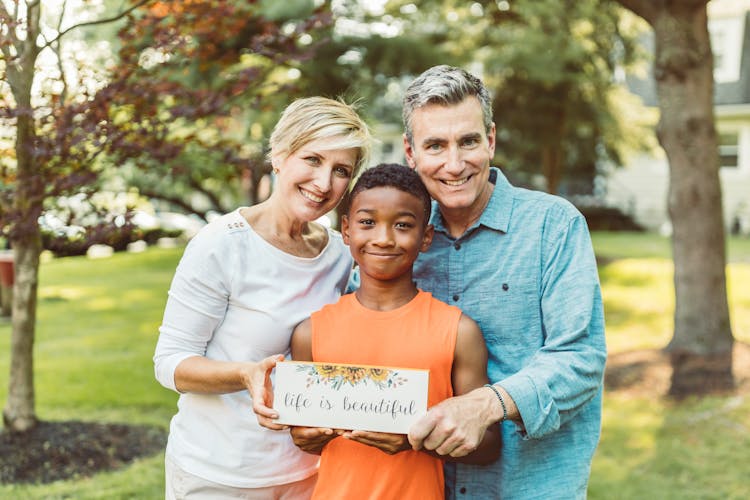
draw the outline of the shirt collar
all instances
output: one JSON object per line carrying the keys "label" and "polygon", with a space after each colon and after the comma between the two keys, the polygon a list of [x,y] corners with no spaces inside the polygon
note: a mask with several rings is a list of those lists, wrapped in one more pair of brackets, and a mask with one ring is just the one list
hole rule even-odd
{"label": "shirt collar", "polygon": [[[504,232],[508,231],[512,209],[513,201],[513,187],[499,169],[495,167],[490,167],[490,174],[488,182],[492,182],[495,186],[492,195],[479,220],[478,223],[487,227]],[[436,231],[448,233],[438,206],[437,202],[433,201],[432,212],[430,219],[430,223],[434,225]]]}

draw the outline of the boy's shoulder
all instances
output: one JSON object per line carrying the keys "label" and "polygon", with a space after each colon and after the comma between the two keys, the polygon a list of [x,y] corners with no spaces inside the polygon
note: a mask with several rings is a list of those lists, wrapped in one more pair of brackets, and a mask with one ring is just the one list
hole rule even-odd
{"label": "boy's shoulder", "polygon": [[356,300],[354,291],[346,294],[341,295],[336,302],[330,303],[325,305],[316,311],[311,314],[311,318],[318,316],[335,313],[337,313],[352,306],[352,301]]}

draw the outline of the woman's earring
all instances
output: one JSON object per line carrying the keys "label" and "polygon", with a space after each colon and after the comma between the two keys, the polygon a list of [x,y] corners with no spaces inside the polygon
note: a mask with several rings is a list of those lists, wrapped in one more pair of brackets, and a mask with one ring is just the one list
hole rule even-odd
{"label": "woman's earring", "polygon": [[279,169],[275,167],[274,168],[273,166],[272,171],[274,174],[278,174],[279,173]]}

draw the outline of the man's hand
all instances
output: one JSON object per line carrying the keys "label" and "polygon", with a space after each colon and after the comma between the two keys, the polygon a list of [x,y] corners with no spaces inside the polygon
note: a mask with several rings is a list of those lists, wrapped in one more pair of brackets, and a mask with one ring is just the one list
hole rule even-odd
{"label": "man's hand", "polygon": [[275,423],[274,419],[278,417],[278,413],[273,408],[273,388],[270,377],[271,373],[277,362],[283,361],[284,355],[275,355],[265,358],[257,363],[248,363],[246,368],[242,374],[242,378],[251,396],[253,403],[253,409],[260,425],[273,430],[282,430],[287,428],[287,426]]}
{"label": "man's hand", "polygon": [[409,442],[414,450],[425,449],[434,451],[441,456],[462,457],[476,450],[483,437],[488,426],[500,420],[495,406],[499,406],[492,391],[487,388],[479,388],[460,396],[450,398],[429,409],[426,415],[413,424],[408,435]]}
{"label": "man's hand", "polygon": [[365,431],[359,430],[345,432],[341,437],[377,448],[386,453],[392,455],[411,448],[406,435],[402,434],[397,434]]}
{"label": "man's hand", "polygon": [[296,446],[307,453],[320,454],[325,445],[330,441],[344,432],[328,428],[323,428],[294,426],[290,428],[290,433]]}

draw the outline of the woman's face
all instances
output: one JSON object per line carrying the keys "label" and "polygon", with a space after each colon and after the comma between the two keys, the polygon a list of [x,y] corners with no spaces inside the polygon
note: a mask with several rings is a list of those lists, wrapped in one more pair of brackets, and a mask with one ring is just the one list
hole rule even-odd
{"label": "woman's face", "polygon": [[298,220],[312,221],[324,215],[337,206],[346,191],[355,169],[358,153],[358,148],[340,149],[331,149],[341,139],[337,138],[328,138],[309,142],[287,157],[279,160],[274,159],[274,167],[278,169],[276,190],[292,215]]}

